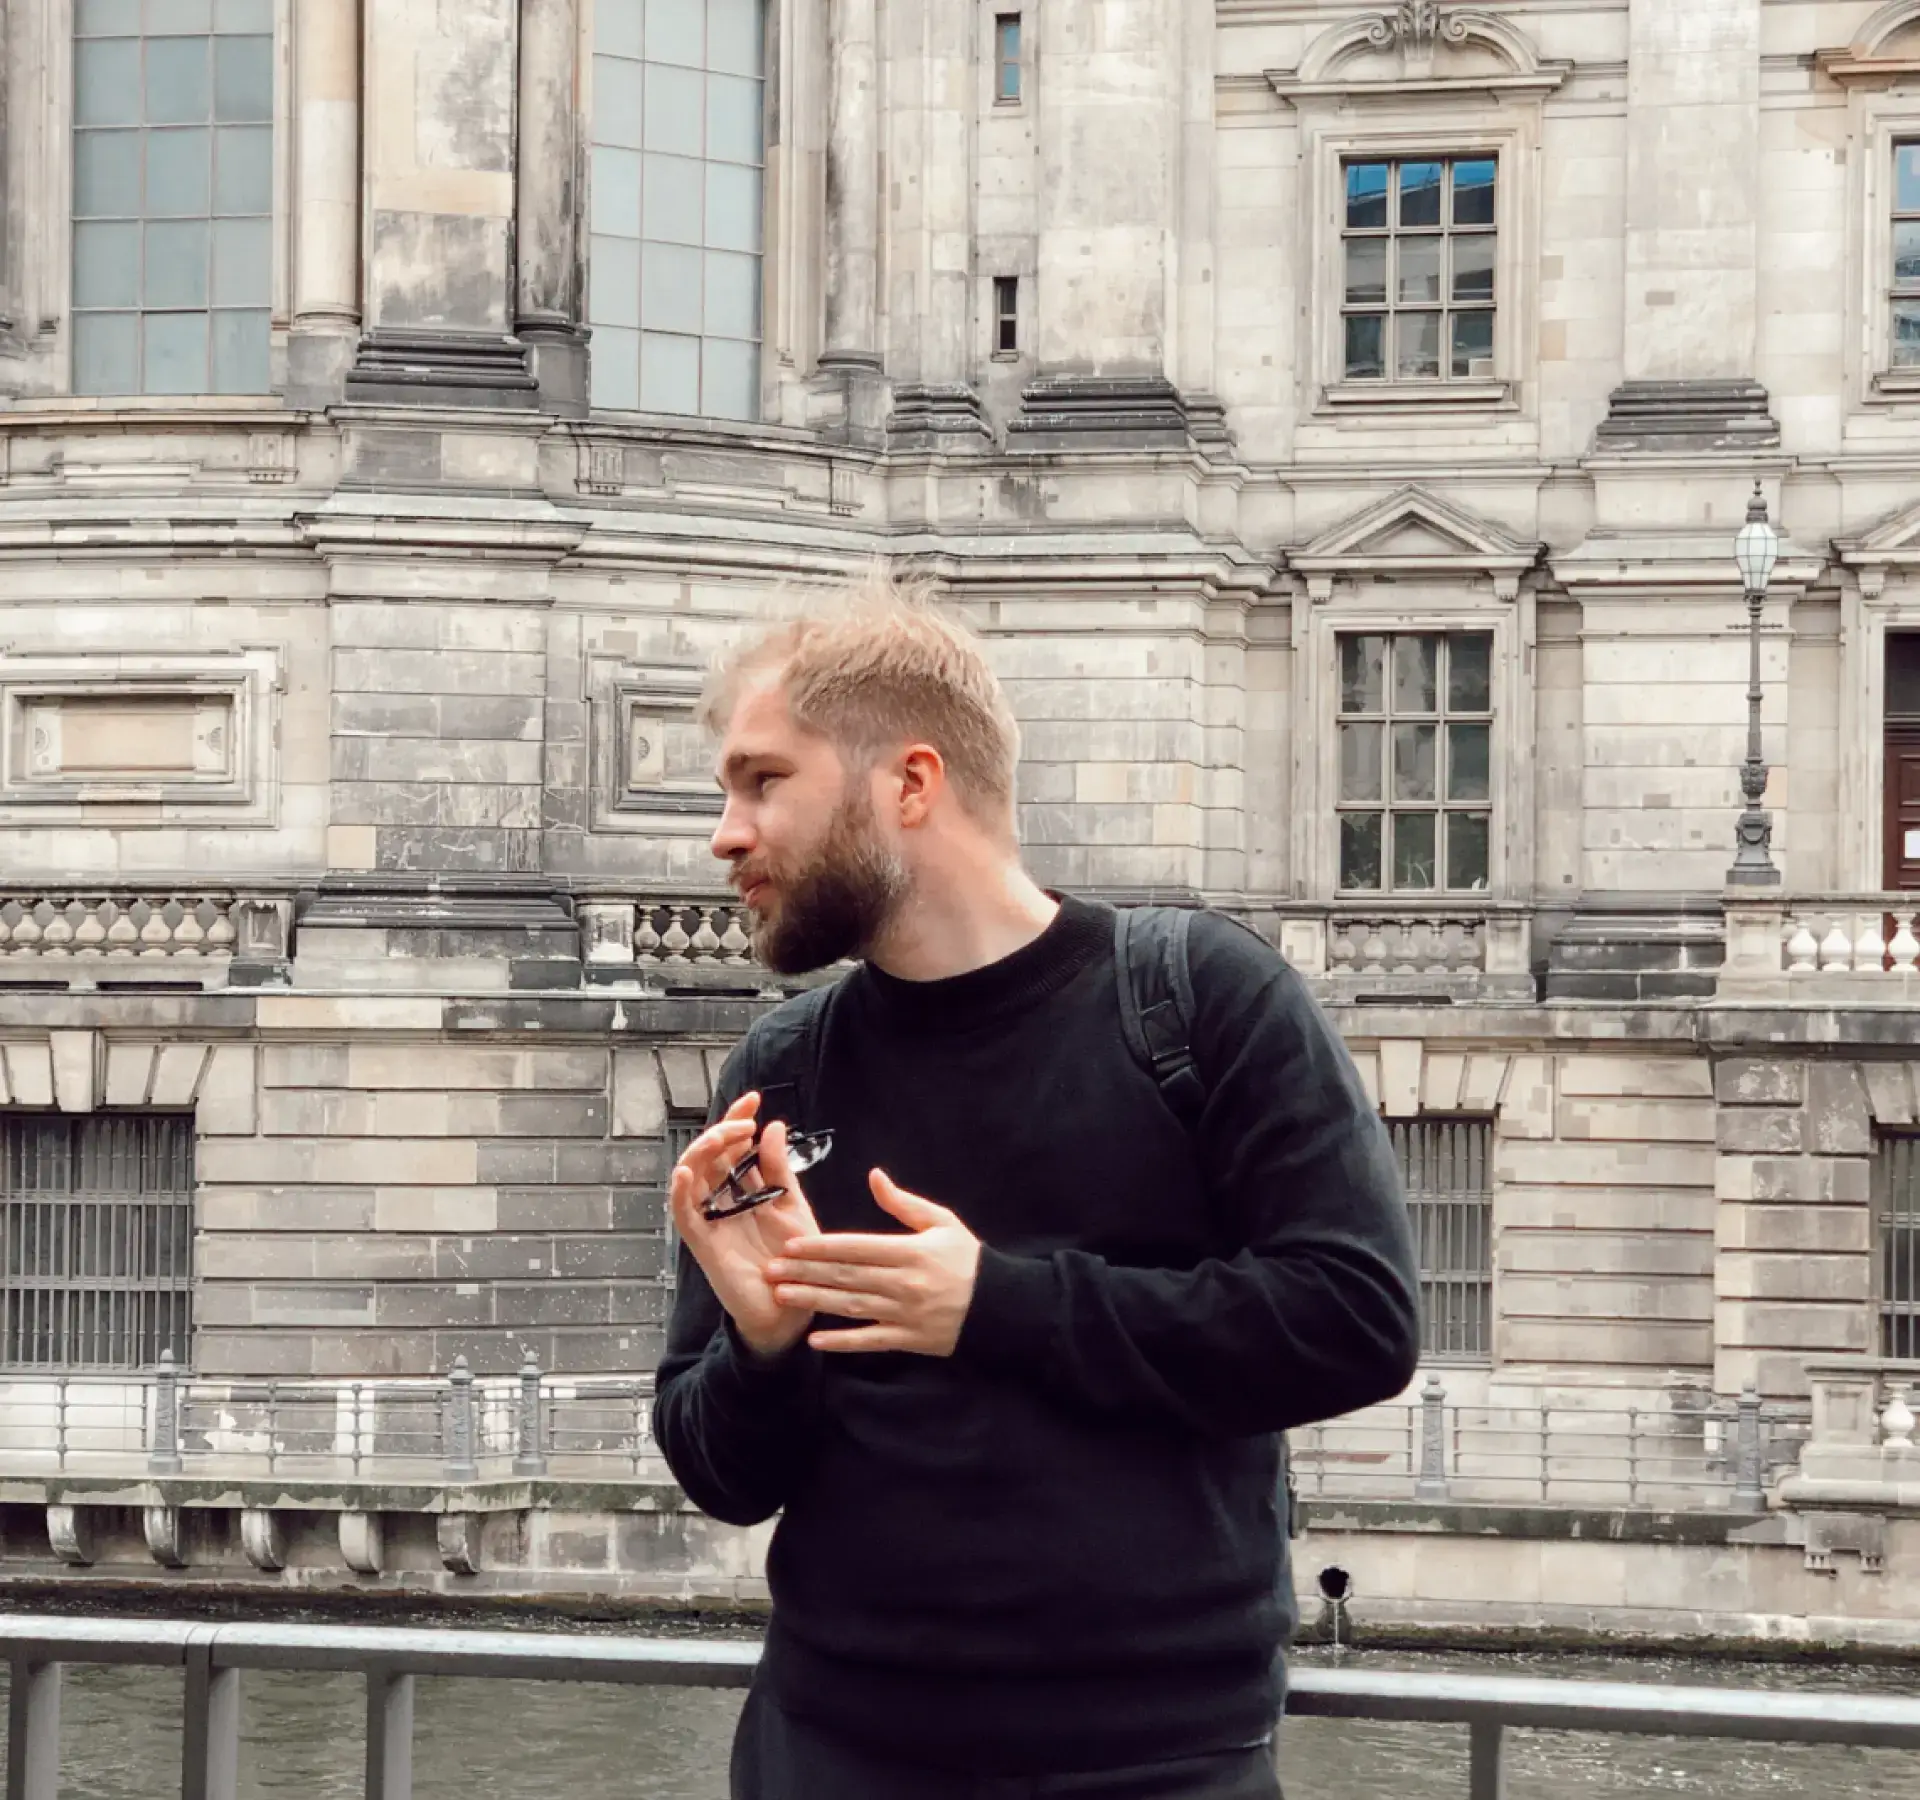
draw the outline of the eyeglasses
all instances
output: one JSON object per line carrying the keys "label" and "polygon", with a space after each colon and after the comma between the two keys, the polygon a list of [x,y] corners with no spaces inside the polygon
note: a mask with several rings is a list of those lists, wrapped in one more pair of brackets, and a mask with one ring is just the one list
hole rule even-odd
{"label": "eyeglasses", "polygon": [[[742,1185],[747,1177],[760,1171],[761,1145],[757,1141],[754,1147],[707,1196],[702,1206],[702,1217],[709,1221],[719,1221],[744,1214],[783,1197],[789,1190],[785,1185],[770,1185],[750,1190]],[[833,1136],[831,1129],[814,1132],[789,1131],[787,1139],[787,1156],[790,1169],[797,1175],[821,1162],[831,1151]]]}

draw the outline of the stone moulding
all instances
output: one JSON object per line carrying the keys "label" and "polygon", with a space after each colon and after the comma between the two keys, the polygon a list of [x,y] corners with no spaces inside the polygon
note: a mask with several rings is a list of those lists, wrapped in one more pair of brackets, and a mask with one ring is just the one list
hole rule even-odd
{"label": "stone moulding", "polygon": [[1893,43],[1907,28],[1920,23],[1920,0],[1890,0],[1864,22],[1847,46],[1816,51],[1815,66],[1823,75],[1843,86],[1882,87],[1920,74],[1920,38],[1900,48]]}
{"label": "stone moulding", "polygon": [[[1561,87],[1573,71],[1571,62],[1542,60],[1532,38],[1504,17],[1478,8],[1441,6],[1432,0],[1411,0],[1390,10],[1361,15],[1325,30],[1313,41],[1296,69],[1266,71],[1271,89],[1284,100],[1374,95],[1403,96],[1490,92],[1542,96]],[[1400,67],[1396,73],[1350,72],[1351,64],[1398,54]]]}

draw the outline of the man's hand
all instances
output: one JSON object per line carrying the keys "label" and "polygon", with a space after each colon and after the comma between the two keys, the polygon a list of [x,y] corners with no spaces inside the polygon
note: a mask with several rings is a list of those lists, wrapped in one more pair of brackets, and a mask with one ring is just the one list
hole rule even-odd
{"label": "man's hand", "polygon": [[807,1341],[818,1350],[833,1352],[902,1351],[937,1357],[952,1356],[971,1302],[980,1256],[980,1243],[954,1212],[901,1189],[880,1169],[870,1173],[870,1188],[882,1208],[911,1228],[910,1236],[842,1233],[796,1236],[766,1271],[778,1303],[800,1319],[819,1313],[865,1322],[862,1328],[812,1332]]}
{"label": "man's hand", "polygon": [[767,1359],[784,1354],[806,1335],[809,1317],[776,1300],[767,1275],[768,1263],[794,1243],[818,1236],[818,1226],[787,1159],[785,1123],[775,1121],[760,1136],[760,1172],[747,1178],[753,1188],[778,1184],[789,1190],[782,1198],[731,1218],[711,1222],[702,1215],[706,1198],[753,1146],[760,1095],[750,1092],[735,1102],[722,1119],[695,1139],[673,1170],[669,1202],[678,1231],[747,1346]]}

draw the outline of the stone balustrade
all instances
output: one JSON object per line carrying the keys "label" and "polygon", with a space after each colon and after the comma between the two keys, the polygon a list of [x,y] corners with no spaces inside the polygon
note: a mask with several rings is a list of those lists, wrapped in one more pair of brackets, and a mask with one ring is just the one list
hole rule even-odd
{"label": "stone balustrade", "polygon": [[746,909],[736,901],[705,898],[595,898],[578,904],[583,960],[590,981],[636,980],[645,984],[715,981],[725,984],[757,981],[750,942]]}
{"label": "stone balustrade", "polygon": [[1241,915],[1275,943],[1299,972],[1324,984],[1331,998],[1357,990],[1434,990],[1486,998],[1533,998],[1530,918],[1524,909],[1487,904],[1385,905],[1375,902],[1308,908],[1285,906],[1263,916]]}
{"label": "stone balustrade", "polygon": [[0,956],[23,958],[59,958],[90,955],[114,958],[190,958],[231,956],[237,937],[233,896],[200,894],[106,895],[23,894],[0,901]]}
{"label": "stone balustrade", "polygon": [[1824,1001],[1893,1001],[1904,1004],[1920,997],[1920,894],[1894,892],[1848,896],[1732,895],[1726,906],[1727,950],[1719,989],[1732,996]]}
{"label": "stone balustrade", "polygon": [[1788,973],[1913,974],[1920,963],[1920,896],[1888,895],[1856,905],[1841,903],[1828,908],[1791,907],[1783,928],[1785,964]]}

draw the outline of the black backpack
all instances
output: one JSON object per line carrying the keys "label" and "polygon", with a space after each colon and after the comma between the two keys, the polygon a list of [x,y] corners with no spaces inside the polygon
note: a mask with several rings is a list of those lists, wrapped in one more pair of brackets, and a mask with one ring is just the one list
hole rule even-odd
{"label": "black backpack", "polygon": [[[1194,1057],[1191,1040],[1195,1010],[1188,951],[1192,911],[1173,907],[1116,907],[1114,949],[1124,1031],[1133,1060],[1153,1077],[1166,1105],[1190,1136],[1197,1132],[1207,1093]],[[828,986],[807,991],[793,1009],[792,1028],[805,1043],[797,1066],[812,1070],[819,1032],[835,989]],[[1281,1456],[1288,1537],[1297,1535],[1297,1491],[1283,1434]],[[799,1118],[807,1121],[803,1097]]]}

